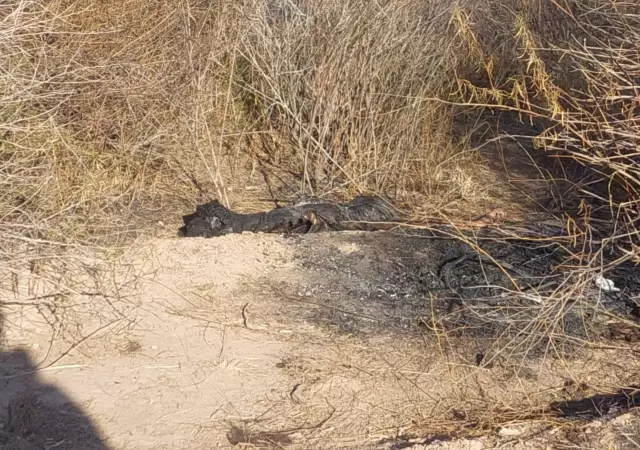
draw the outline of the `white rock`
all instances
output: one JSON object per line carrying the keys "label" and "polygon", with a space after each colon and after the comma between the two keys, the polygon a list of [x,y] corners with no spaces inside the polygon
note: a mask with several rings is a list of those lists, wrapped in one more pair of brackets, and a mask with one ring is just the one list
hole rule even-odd
{"label": "white rock", "polygon": [[600,275],[595,279],[595,283],[598,288],[599,288],[604,292],[620,292],[620,289],[616,287],[613,281],[609,279],[605,278]]}
{"label": "white rock", "polygon": [[513,437],[522,435],[522,431],[514,428],[503,427],[499,430],[498,434],[503,437]]}

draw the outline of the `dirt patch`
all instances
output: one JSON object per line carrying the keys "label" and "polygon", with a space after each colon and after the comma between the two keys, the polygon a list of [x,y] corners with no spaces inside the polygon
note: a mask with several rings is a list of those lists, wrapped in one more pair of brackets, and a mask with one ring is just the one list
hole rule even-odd
{"label": "dirt patch", "polygon": [[603,293],[594,285],[581,293],[583,300],[579,302],[550,301],[549,297],[560,286],[569,282],[566,273],[556,269],[565,262],[566,254],[559,246],[518,241],[514,242],[491,240],[467,242],[420,233],[406,234],[382,232],[378,233],[343,233],[328,240],[324,235],[293,238],[296,262],[304,273],[304,285],[299,285],[287,277],[263,279],[263,290],[271,291],[273,296],[288,302],[293,315],[349,333],[404,332],[416,334],[427,333],[430,339],[440,332],[446,332],[448,338],[474,342],[475,357],[487,363],[488,347],[506,344],[521,348],[523,358],[546,357],[551,344],[562,348],[563,357],[570,356],[577,340],[610,339],[615,331],[621,339],[635,340],[632,328],[612,328],[611,319],[616,316],[635,324],[638,320],[636,301],[640,287],[633,268],[620,267],[613,282],[623,288],[621,292]]}
{"label": "dirt patch", "polygon": [[[29,367],[2,364],[3,442],[16,448],[45,448],[56,442],[55,425],[34,416],[37,427],[20,418],[19,398],[27,399],[62,425],[65,417],[75,417],[74,439],[57,448],[159,449],[240,448],[244,446],[299,449],[485,448],[514,441],[499,430],[518,426],[530,411],[555,401],[576,399],[576,392],[566,380],[581,379],[579,394],[586,398],[605,385],[627,385],[639,369],[631,349],[575,349],[573,357],[487,358],[492,364],[478,363],[478,354],[490,354],[489,336],[473,329],[458,334],[425,324],[431,316],[444,323],[447,311],[451,290],[443,280],[437,262],[459,257],[466,247],[456,242],[374,233],[338,233],[288,238],[275,235],[237,234],[216,239],[159,239],[133,248],[115,265],[85,271],[65,294],[27,270],[19,277],[13,300],[5,305],[5,356],[17,351],[29,357]],[[481,288],[501,291],[506,281],[491,267],[483,268],[493,286]],[[479,284],[474,270],[457,267],[454,272],[469,273],[461,287]],[[66,400],[31,387],[28,378],[42,386],[53,386]],[[525,252],[501,255],[512,264],[531,255]],[[549,430],[568,426],[537,419]],[[486,422],[488,416],[505,418],[492,428]],[[471,313],[472,296],[459,299]]]}
{"label": "dirt patch", "polygon": [[42,382],[37,373],[41,372],[25,350],[16,350],[0,354],[2,369],[0,377],[0,410],[3,414],[0,426],[0,447],[7,450],[63,448],[68,449],[108,450],[101,432],[85,414],[81,405],[75,404],[67,394],[55,385]]}

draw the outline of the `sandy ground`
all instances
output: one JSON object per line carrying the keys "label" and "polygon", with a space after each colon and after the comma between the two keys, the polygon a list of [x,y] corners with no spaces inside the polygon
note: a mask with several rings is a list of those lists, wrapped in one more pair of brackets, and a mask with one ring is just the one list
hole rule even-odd
{"label": "sandy ground", "polygon": [[[469,404],[521,403],[561,391],[568,368],[542,365],[536,377],[524,377],[508,366],[483,371],[466,362],[464,350],[452,356],[447,343],[432,335],[427,339],[408,325],[413,319],[395,299],[409,298],[392,279],[380,278],[376,268],[382,264],[401,264],[405,257],[392,241],[380,242],[375,236],[343,233],[332,237],[317,235],[294,239],[271,235],[237,235],[214,239],[159,239],[135,246],[116,263],[104,266],[98,258],[79,258],[73,267],[75,284],[66,283],[64,294],[52,275],[32,270],[12,274],[2,287],[12,295],[4,310],[4,339],[0,373],[0,401],[2,424],[0,447],[7,449],[208,449],[212,448],[431,449],[552,448],[549,440],[558,427],[539,432],[537,428],[516,423],[486,431],[481,439],[446,436],[450,422],[466,413]],[[640,443],[632,432],[615,431],[629,428],[636,417],[629,414],[611,422],[592,422],[580,429],[581,448],[605,448],[603,442]],[[597,381],[599,367],[582,375]],[[477,350],[470,345],[468,358]]]}

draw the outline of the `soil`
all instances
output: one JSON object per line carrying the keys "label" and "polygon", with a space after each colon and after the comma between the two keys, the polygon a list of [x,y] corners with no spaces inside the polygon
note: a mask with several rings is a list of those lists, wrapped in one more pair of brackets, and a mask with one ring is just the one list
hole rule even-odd
{"label": "soil", "polygon": [[[82,255],[64,270],[34,271],[32,262],[15,271],[3,285],[4,340],[0,360],[0,447],[7,449],[172,449],[253,448],[319,449],[427,449],[556,448],[554,443],[592,448],[623,447],[639,441],[640,420],[625,408],[607,418],[564,419],[535,414],[543,404],[595,395],[605,386],[629,384],[640,367],[633,356],[635,343],[590,349],[574,344],[580,337],[606,331],[606,322],[588,308],[574,307],[560,322],[571,346],[540,337],[549,333],[519,329],[515,318],[539,314],[541,323],[557,312],[529,296],[503,296],[512,292],[511,278],[495,266],[477,259],[443,267],[444,262],[457,262],[466,251],[466,244],[455,241],[387,233],[342,232],[289,237],[276,235],[241,234],[212,238],[158,238],[134,246],[115,262],[107,262],[103,254]],[[541,289],[558,257],[556,252],[536,247],[495,247],[490,253],[520,273],[519,281]],[[593,289],[599,307],[631,314],[624,297],[605,297]],[[53,274],[67,273],[66,282]]]}

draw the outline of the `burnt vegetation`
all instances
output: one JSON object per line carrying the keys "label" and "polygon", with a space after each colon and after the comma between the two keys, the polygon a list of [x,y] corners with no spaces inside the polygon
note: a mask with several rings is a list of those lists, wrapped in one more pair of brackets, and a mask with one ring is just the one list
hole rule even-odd
{"label": "burnt vegetation", "polygon": [[179,237],[211,237],[234,233],[253,232],[299,234],[327,231],[356,230],[375,230],[385,223],[389,225],[400,219],[400,214],[386,201],[378,197],[368,196],[360,196],[345,205],[319,199],[309,199],[289,207],[283,207],[260,213],[246,214],[233,212],[215,200],[203,205],[199,205],[194,213],[183,217],[184,224],[179,231]]}

